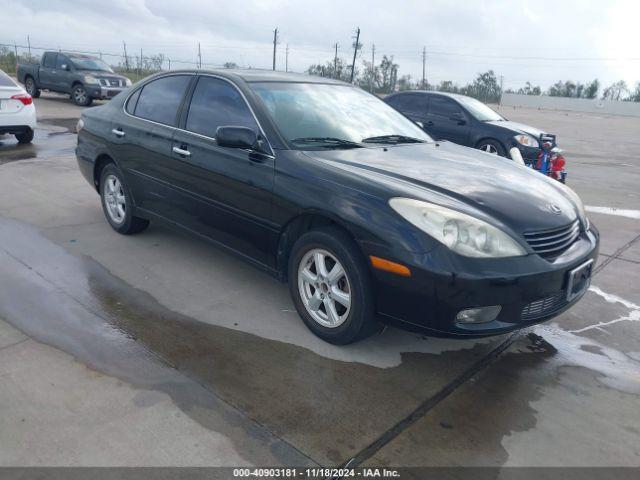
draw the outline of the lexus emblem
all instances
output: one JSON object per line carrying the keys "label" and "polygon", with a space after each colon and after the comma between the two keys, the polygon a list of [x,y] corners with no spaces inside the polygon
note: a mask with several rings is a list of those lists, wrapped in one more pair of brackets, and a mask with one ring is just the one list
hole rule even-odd
{"label": "lexus emblem", "polygon": [[550,212],[557,215],[560,215],[562,212],[559,206],[558,206],[554,204],[548,204],[547,207]]}

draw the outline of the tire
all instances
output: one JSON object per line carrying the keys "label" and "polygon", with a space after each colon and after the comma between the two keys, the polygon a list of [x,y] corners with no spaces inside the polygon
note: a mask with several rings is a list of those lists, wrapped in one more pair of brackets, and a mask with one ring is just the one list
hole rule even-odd
{"label": "tire", "polygon": [[25,77],[25,89],[29,95],[33,98],[39,98],[41,93],[39,89],[38,89],[34,79],[30,76]]}
{"label": "tire", "polygon": [[92,105],[93,100],[88,94],[85,87],[79,84],[72,88],[71,98],[74,103],[79,106],[84,106],[86,107]]}
{"label": "tire", "polygon": [[[148,220],[134,216],[131,208],[133,204],[132,197],[124,181],[122,174],[116,165],[112,163],[104,167],[101,173],[100,180],[100,194],[103,211],[108,222],[115,231],[121,234],[128,235],[139,233],[147,228],[149,224]],[[110,182],[109,186],[106,182]],[[122,203],[117,199],[121,199]],[[115,212],[119,212],[117,216]]]}
{"label": "tire", "polygon": [[506,150],[499,141],[491,139],[485,139],[480,141],[476,147],[477,149],[482,150],[488,153],[495,154],[501,156],[506,157]]}
{"label": "tire", "polygon": [[34,131],[33,129],[29,129],[25,132],[20,134],[16,134],[15,136],[19,144],[27,144],[31,143],[34,137]]}
{"label": "tire", "polygon": [[[324,227],[306,233],[299,238],[292,248],[288,264],[289,290],[297,311],[307,327],[317,336],[326,342],[338,345],[345,345],[366,338],[381,328],[375,317],[375,312],[372,281],[367,264],[357,245],[346,233],[336,227]],[[342,267],[344,274],[333,279],[328,275],[320,275],[316,266],[318,253],[324,255],[322,262],[329,274],[333,273],[337,261]],[[311,276],[315,272],[315,288],[304,277],[302,271],[307,271]],[[348,295],[349,308],[344,306],[346,292]],[[307,306],[316,300],[317,310]],[[319,295],[323,296],[325,300],[318,300]],[[332,309],[334,313],[333,318],[329,313]],[[335,307],[327,306],[327,302]],[[342,297],[341,301],[334,300]],[[338,322],[331,322],[332,318]]]}

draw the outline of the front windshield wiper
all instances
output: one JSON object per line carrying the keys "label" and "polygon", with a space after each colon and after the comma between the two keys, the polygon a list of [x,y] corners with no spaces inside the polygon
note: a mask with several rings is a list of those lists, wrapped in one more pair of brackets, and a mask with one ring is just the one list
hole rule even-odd
{"label": "front windshield wiper", "polygon": [[325,145],[318,145],[319,147],[326,148],[363,148],[359,143],[344,139],[333,137],[299,137],[301,138],[291,139],[290,142],[295,143],[322,144]]}
{"label": "front windshield wiper", "polygon": [[365,143],[380,143],[389,144],[412,143],[424,143],[424,140],[423,140],[408,136],[396,134],[391,134],[389,135],[385,135],[369,137],[362,140],[364,144]]}

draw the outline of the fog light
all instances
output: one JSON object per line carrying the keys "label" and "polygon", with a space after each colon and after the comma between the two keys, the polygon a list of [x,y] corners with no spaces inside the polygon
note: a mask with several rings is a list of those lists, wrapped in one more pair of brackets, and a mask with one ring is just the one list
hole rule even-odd
{"label": "fog light", "polygon": [[501,306],[488,306],[486,307],[481,307],[466,309],[459,312],[456,317],[456,322],[461,323],[474,324],[491,322],[497,317],[501,310]]}

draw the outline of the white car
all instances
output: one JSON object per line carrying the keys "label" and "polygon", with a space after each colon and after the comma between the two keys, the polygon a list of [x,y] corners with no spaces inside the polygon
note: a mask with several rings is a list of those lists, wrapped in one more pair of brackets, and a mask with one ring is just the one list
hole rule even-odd
{"label": "white car", "polygon": [[0,135],[5,134],[14,134],[19,143],[29,143],[33,140],[36,123],[36,112],[32,97],[10,77],[0,69]]}

